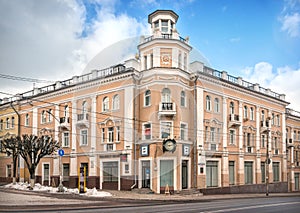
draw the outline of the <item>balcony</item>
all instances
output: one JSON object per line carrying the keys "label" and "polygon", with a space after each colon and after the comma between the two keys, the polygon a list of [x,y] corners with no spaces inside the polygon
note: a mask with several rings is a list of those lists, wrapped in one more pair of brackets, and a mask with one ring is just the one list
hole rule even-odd
{"label": "balcony", "polygon": [[60,128],[67,129],[69,130],[70,126],[70,118],[68,117],[60,117],[59,122],[60,120],[60,125],[59,123]]}
{"label": "balcony", "polygon": [[161,102],[159,105],[159,110],[158,114],[159,118],[162,116],[168,116],[175,117],[177,112],[176,111],[176,104],[171,102]]}
{"label": "balcony", "polygon": [[270,125],[270,121],[264,120],[266,121],[261,121],[261,131],[262,133],[267,131],[269,129]]}
{"label": "balcony", "polygon": [[83,114],[78,114],[77,117],[77,125],[78,127],[89,128],[89,117],[87,113]]}
{"label": "balcony", "polygon": [[239,115],[234,114],[230,114],[229,117],[229,127],[237,127],[241,125],[241,120]]}

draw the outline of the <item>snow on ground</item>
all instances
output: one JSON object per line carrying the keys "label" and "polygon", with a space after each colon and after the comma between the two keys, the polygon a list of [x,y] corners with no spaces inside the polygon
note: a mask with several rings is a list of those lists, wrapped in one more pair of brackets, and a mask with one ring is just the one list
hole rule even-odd
{"label": "snow on ground", "polygon": [[[92,197],[105,197],[112,196],[111,193],[103,191],[99,191],[95,188],[91,189],[86,188],[86,193],[80,195]],[[30,184],[21,182],[19,182],[14,184],[12,183],[2,186],[0,187],[3,188],[7,188],[19,190],[30,190]],[[36,183],[33,189],[31,190],[36,191],[54,193],[61,193],[63,192],[58,192],[58,188],[56,187],[44,186],[40,185],[42,184]],[[76,188],[68,188],[64,187],[64,191],[63,193],[75,194],[79,194],[79,190]]]}

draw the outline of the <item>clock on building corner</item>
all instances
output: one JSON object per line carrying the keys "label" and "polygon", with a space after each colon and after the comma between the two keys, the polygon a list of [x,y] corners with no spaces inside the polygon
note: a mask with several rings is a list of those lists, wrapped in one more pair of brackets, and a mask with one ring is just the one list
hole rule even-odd
{"label": "clock on building corner", "polygon": [[163,150],[164,152],[168,151],[169,152],[174,152],[176,149],[176,141],[173,139],[166,139],[168,140],[164,140],[163,143]]}

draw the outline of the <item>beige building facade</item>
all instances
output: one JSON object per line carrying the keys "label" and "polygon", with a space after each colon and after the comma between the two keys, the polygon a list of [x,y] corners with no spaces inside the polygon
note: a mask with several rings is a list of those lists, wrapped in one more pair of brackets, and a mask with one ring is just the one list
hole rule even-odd
{"label": "beige building facade", "polygon": [[[157,10],[147,17],[153,33],[150,37],[141,37],[137,57],[102,70],[93,70],[89,73],[24,93],[3,101],[0,106],[0,118],[5,126],[7,117],[18,116],[11,108],[11,104],[15,105],[20,118],[16,125],[20,127],[20,133],[12,128],[0,130],[2,140],[7,132],[11,134],[49,134],[59,141],[65,154],[60,158],[57,153],[43,158],[36,171],[36,181],[46,185],[58,185],[61,175],[65,186],[77,188],[79,167],[86,167],[87,186],[103,189],[129,190],[133,188],[147,188],[157,193],[163,193],[168,189],[172,192],[194,189],[200,189],[205,193],[216,192],[264,192],[267,176],[271,191],[292,191],[299,190],[299,180],[300,116],[287,112],[288,103],[283,94],[278,94],[261,86],[230,75],[224,71],[217,71],[201,61],[190,61],[190,53],[192,49],[187,38],[182,38],[175,27],[179,16],[171,10]],[[8,174],[6,170],[11,160],[3,154],[1,158],[0,176],[2,181],[7,181]],[[18,168],[18,178],[23,181],[29,181],[24,162],[20,160]]]}

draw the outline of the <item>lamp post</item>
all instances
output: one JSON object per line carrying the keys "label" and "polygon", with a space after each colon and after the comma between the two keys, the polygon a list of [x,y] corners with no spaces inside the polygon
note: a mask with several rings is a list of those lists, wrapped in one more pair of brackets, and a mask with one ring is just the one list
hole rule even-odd
{"label": "lamp post", "polygon": [[266,129],[267,135],[267,139],[266,154],[266,182],[265,180],[266,184],[266,196],[269,196],[269,166],[270,162],[269,153],[269,134],[270,130],[269,125],[269,120],[271,119],[267,118],[266,122],[267,130]]}
{"label": "lamp post", "polygon": [[[63,177],[62,171],[63,173],[62,166],[62,157],[64,154],[64,150],[62,148],[62,142],[60,138],[61,136],[61,128],[59,127],[58,129],[59,133],[60,147],[58,152],[59,156],[59,181],[58,192],[64,192],[64,189],[62,181]],[[50,110],[47,110],[48,114],[52,116],[59,124],[60,122],[60,121],[57,117],[52,114]]]}

